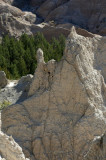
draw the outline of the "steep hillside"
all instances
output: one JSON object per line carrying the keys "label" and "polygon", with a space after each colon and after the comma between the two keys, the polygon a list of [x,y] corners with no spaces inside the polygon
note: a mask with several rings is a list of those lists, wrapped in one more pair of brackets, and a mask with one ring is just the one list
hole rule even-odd
{"label": "steep hillside", "polygon": [[106,35],[106,1],[104,0],[81,0],[83,1],[77,0],[38,0],[40,1],[34,0],[28,1],[22,0],[24,1],[17,0],[19,1],[13,0],[3,0],[24,10],[29,10],[37,14],[38,20],[39,18],[39,23],[42,21],[48,22],[50,21],[54,21],[55,24],[65,24],[67,23],[75,25],[94,33],[102,35]]}
{"label": "steep hillside", "polygon": [[[106,35],[106,1],[104,0],[91,0],[89,1],[85,0],[79,1],[81,0],[39,0],[41,1],[34,0],[28,1],[22,0],[24,1],[17,0],[19,1],[13,0],[5,0],[3,1],[1,0],[0,5],[1,10],[0,15],[0,25],[1,31],[0,35],[8,33],[17,37],[18,37],[23,33],[31,34],[35,34],[38,30],[44,33],[48,39],[53,36],[57,36],[57,38],[60,33],[62,33],[66,36],[68,35],[72,25],[76,26],[76,28],[81,28],[93,33],[102,35]],[[82,35],[82,32],[86,32],[81,30],[78,33]],[[22,10],[17,9],[12,6],[16,6]]]}
{"label": "steep hillside", "polygon": [[[106,160],[106,0],[0,0],[0,160]],[[7,77],[18,78],[26,74],[35,74],[25,76],[18,80],[7,80],[5,72],[8,74]],[[63,40],[59,38],[62,33],[67,39],[65,44]],[[39,37],[39,32],[44,33]]]}
{"label": "steep hillside", "polygon": [[3,110],[2,115],[2,131],[9,135],[12,135],[16,142],[21,146],[26,157],[32,160],[70,160],[97,160],[99,156],[100,160],[102,160],[105,158],[106,144],[105,128],[106,128],[106,85],[106,53],[105,55],[106,47],[105,49],[106,37],[96,36],[92,38],[86,38],[77,34],[73,27],[72,30],[67,40],[64,54],[60,62],[56,62],[55,60],[51,60],[47,63],[44,62],[43,52],[40,48],[37,52],[37,59],[38,65],[34,76],[28,92],[28,98],[22,102],[13,105]]}

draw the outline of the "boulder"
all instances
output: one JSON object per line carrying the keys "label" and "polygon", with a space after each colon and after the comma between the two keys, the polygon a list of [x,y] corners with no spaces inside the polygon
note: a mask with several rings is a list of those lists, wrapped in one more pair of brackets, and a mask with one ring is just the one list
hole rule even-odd
{"label": "boulder", "polygon": [[30,12],[24,12],[25,15],[24,16],[26,21],[30,22],[32,24],[36,22],[36,15]]}
{"label": "boulder", "polygon": [[29,90],[30,84],[32,83],[33,75],[29,74],[29,75],[21,77],[22,78],[18,81],[17,88],[19,88],[25,92],[28,92]]}
{"label": "boulder", "polygon": [[9,135],[12,135],[15,140],[22,148],[25,155],[32,160],[34,159],[41,160],[61,160],[59,159],[68,160],[70,159],[75,160],[96,160],[98,155],[100,159],[105,159],[106,142],[105,139],[106,117],[106,71],[105,73],[106,66],[105,59],[106,61],[105,46],[106,38],[101,36],[89,37],[84,37],[76,33],[75,28],[72,28],[71,32],[67,39],[64,54],[60,62],[52,60],[47,63],[43,62],[43,51],[38,50],[37,55],[37,59],[38,65],[34,76],[28,93],[29,97],[21,103],[18,103],[8,107],[2,111],[2,131]]}
{"label": "boulder", "polygon": [[31,83],[32,81],[33,75],[29,74],[29,75],[21,77],[21,78],[18,83],[18,84]]}
{"label": "boulder", "polygon": [[0,71],[0,88],[3,88],[7,85],[8,81],[6,77],[6,75],[4,71]]}

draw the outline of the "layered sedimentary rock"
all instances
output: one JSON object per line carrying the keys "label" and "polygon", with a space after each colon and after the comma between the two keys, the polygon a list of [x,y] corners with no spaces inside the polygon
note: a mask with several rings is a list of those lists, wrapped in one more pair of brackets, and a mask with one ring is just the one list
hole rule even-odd
{"label": "layered sedimentary rock", "polygon": [[39,6],[36,12],[39,15],[44,18],[45,21],[49,21],[53,20],[57,23],[62,23],[60,24],[68,23],[72,23],[73,25],[77,25],[90,31],[91,32],[103,35],[106,35],[106,1],[104,0],[88,0],[66,0],[45,0],[39,1],[39,5],[36,0],[31,0],[32,7],[33,6]]}
{"label": "layered sedimentary rock", "polygon": [[4,34],[9,34],[9,35],[18,37],[19,36],[23,34],[21,33],[24,33],[31,34],[30,27],[31,27],[31,23],[35,23],[33,22],[36,21],[36,15],[35,15],[31,13],[23,12],[19,9],[8,4],[1,1],[0,4],[0,28],[1,28],[0,32],[0,36],[2,36]]}
{"label": "layered sedimentary rock", "polygon": [[[0,1],[0,26],[1,30],[0,31],[0,35],[2,35],[2,33],[9,34],[17,37],[24,33],[30,34],[34,34],[38,31],[40,31],[44,33],[48,39],[50,39],[50,35],[56,37],[54,36],[59,37],[56,35],[60,34],[64,34],[66,36],[68,35],[70,31],[71,26],[67,28],[67,24],[73,25],[79,28],[85,29],[93,33],[102,35],[106,35],[106,1],[104,0],[88,0],[90,1],[84,0],[80,1],[80,0],[33,0],[30,1],[22,0],[15,1],[17,0],[2,0],[4,1]],[[46,26],[46,29],[44,23],[40,25],[35,25],[43,22],[45,22]],[[82,35],[82,31],[81,32],[77,32]],[[16,8],[17,7],[21,8],[20,9]]]}
{"label": "layered sedimentary rock", "polygon": [[86,38],[77,34],[73,27],[72,30],[67,40],[65,49],[64,54],[60,62],[57,63],[55,60],[52,60],[47,63],[44,62],[43,52],[40,48],[37,53],[37,57],[38,65],[30,87],[28,95],[28,99],[18,104],[13,105],[3,110],[2,115],[2,131],[9,135],[12,135],[15,140],[23,149],[25,155],[32,160],[61,160],[59,159],[68,160],[70,159],[75,160],[97,160],[98,157],[103,160],[105,158],[106,142],[105,134],[106,122],[106,77],[106,44],[105,46],[106,37],[96,36],[92,38],[88,37]]}
{"label": "layered sedimentary rock", "polygon": [[5,34],[9,34],[11,36],[15,36],[16,38],[20,37],[23,33],[27,33],[28,35],[37,34],[35,33],[39,31],[43,33],[48,40],[50,40],[53,36],[57,37],[61,34],[63,33],[66,37],[68,35],[70,31],[66,29],[58,27],[59,28],[56,28],[45,23],[46,24],[42,24],[38,25],[34,24],[36,21],[36,15],[31,13],[32,12],[23,12],[19,9],[15,7],[8,4],[9,3],[5,3],[2,1],[0,1],[0,37],[1,37]]}
{"label": "layered sedimentary rock", "polygon": [[[26,34],[30,35],[34,34],[35,35],[38,31],[43,33],[47,40],[51,40],[53,38],[51,37],[55,37],[58,38],[62,33],[66,38],[70,32],[70,28],[72,27],[72,24],[63,24],[55,26],[55,25],[51,23],[49,24],[46,23],[36,24],[35,23],[37,19],[36,15],[35,15],[30,12],[23,12],[19,9],[6,3],[2,2],[0,2],[0,29],[1,27],[0,33],[0,37],[1,37],[5,34],[9,34],[11,36],[16,36],[14,37],[18,38],[24,33],[28,33]],[[78,27],[76,27],[77,29],[77,33],[82,35],[86,37],[91,37],[95,36],[93,34],[88,32],[85,30],[83,30]]]}

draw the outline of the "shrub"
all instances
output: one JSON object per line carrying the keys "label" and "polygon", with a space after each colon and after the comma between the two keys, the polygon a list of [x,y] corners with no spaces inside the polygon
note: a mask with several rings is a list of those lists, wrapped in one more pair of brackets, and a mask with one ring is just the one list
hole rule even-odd
{"label": "shrub", "polygon": [[5,100],[1,103],[0,104],[0,110],[2,110],[8,106],[11,105],[11,102]]}

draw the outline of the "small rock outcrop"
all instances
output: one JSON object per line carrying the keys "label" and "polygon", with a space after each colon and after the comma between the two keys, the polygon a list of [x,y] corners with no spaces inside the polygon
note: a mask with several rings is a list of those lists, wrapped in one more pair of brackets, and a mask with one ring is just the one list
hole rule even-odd
{"label": "small rock outcrop", "polygon": [[21,147],[16,143],[12,137],[13,136],[8,136],[1,131],[1,122],[2,124],[1,119],[1,111],[0,114],[0,160],[29,160],[29,159],[24,157],[26,156],[24,155]]}
{"label": "small rock outcrop", "polygon": [[32,84],[33,75],[29,74],[29,75],[24,76],[19,80],[8,80],[8,84],[5,86],[3,87],[5,88],[1,88],[0,93],[0,106],[1,106],[5,103],[10,104],[8,105],[13,104],[17,102],[20,102],[26,99],[27,98],[30,86],[31,82]]}
{"label": "small rock outcrop", "polygon": [[11,135],[10,137],[5,134],[4,133],[0,131],[0,157],[2,156],[3,158],[2,159],[0,158],[0,160],[30,160],[26,158],[25,157],[20,146],[16,143],[12,137]]}
{"label": "small rock outcrop", "polygon": [[24,12],[24,16],[26,21],[31,22],[29,23],[34,24],[36,21],[36,15],[31,13],[32,12]]}
{"label": "small rock outcrop", "polygon": [[24,101],[8,107],[2,111],[2,131],[8,135],[12,135],[15,140],[22,148],[25,155],[32,160],[70,160],[97,160],[98,156],[101,160],[105,159],[106,141],[105,135],[106,121],[106,71],[105,73],[106,67],[105,63],[106,57],[105,51],[106,51],[105,45],[106,39],[105,37],[98,36],[92,37],[94,38],[80,36],[76,33],[75,28],[72,28],[71,32],[66,42],[66,47],[61,61],[57,63],[56,61],[52,60],[47,63],[44,63],[43,52],[40,48],[37,53],[37,57],[38,65],[30,87],[28,95],[29,97]]}
{"label": "small rock outcrop", "polygon": [[0,88],[3,88],[7,85],[8,81],[6,77],[6,75],[4,71],[0,71]]}
{"label": "small rock outcrop", "polygon": [[23,84],[27,83],[27,84],[32,82],[33,75],[29,74],[28,75],[21,77],[21,78],[18,82],[18,84]]}

